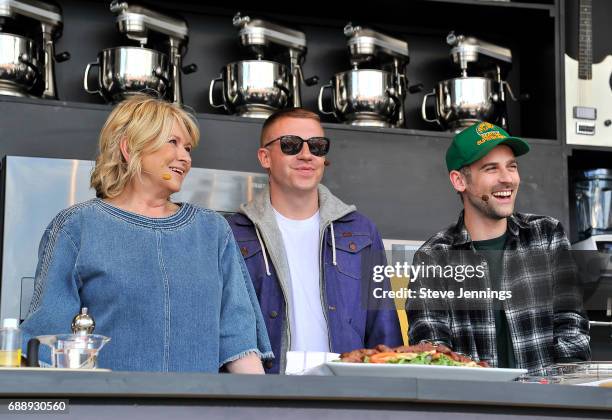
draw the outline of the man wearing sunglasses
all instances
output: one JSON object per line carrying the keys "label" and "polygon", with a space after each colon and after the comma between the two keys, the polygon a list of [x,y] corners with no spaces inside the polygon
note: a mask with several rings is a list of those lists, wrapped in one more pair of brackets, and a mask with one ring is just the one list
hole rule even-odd
{"label": "man wearing sunglasses", "polygon": [[355,206],[345,204],[320,183],[327,163],[326,156],[330,148],[330,140],[326,138],[318,116],[314,113],[300,108],[280,110],[268,118],[263,125],[258,152],[259,163],[269,173],[269,184],[265,191],[240,209],[229,221],[254,284],[275,356],[265,367],[267,373],[285,372],[285,355],[288,350],[306,351],[344,352],[380,344],[395,346],[403,344],[396,310],[366,310],[361,300],[363,282],[372,280],[361,277],[363,272],[372,272],[369,266],[386,264],[381,238],[374,224],[356,210]]}

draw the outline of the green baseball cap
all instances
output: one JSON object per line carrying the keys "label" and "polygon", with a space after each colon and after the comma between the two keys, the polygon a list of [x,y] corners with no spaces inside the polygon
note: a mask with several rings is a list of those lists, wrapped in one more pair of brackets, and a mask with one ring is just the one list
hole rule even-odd
{"label": "green baseball cap", "polygon": [[446,162],[449,172],[453,170],[457,170],[478,160],[485,156],[495,147],[502,144],[509,146],[513,151],[515,156],[519,156],[527,153],[530,149],[528,143],[517,137],[512,137],[503,129],[487,122],[478,122],[458,133],[454,138],[446,153]]}

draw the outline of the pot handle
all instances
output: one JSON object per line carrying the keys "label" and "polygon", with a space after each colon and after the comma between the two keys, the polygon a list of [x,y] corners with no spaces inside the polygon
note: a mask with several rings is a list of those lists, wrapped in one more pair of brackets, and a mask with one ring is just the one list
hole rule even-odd
{"label": "pot handle", "polygon": [[435,95],[435,90],[433,90],[433,91],[424,95],[421,108],[421,112],[423,120],[430,123],[438,123],[439,125],[439,121],[437,118],[433,119],[429,119],[427,116],[426,106],[428,97],[431,96]]}
{"label": "pot handle", "polygon": [[27,367],[39,367],[39,350],[40,342],[37,338],[33,338],[28,341],[27,348]]}
{"label": "pot handle", "polygon": [[396,90],[391,88],[386,90],[387,95],[392,99],[395,105],[394,110],[394,112],[390,120],[394,123],[392,124],[397,124],[401,109],[402,105],[402,102],[400,98],[396,95],[395,91]]}
{"label": "pot handle", "polygon": [[97,61],[95,62],[91,62],[87,64],[84,74],[83,86],[85,91],[90,94],[94,94],[98,93],[101,94],[100,90],[93,90],[89,89],[88,76],[89,78],[90,69],[94,66],[99,66],[99,62]]}
{"label": "pot handle", "polygon": [[36,84],[40,76],[40,73],[37,67],[32,64],[29,60],[30,57],[26,54],[24,53],[18,57],[18,60],[23,64],[30,68],[34,71],[35,77],[34,81],[32,83],[33,87]]}
{"label": "pot handle", "polygon": [[588,207],[585,194],[581,193],[576,193],[576,210],[578,221],[578,233],[585,233],[589,234],[592,229],[590,222]]}
{"label": "pot handle", "polygon": [[289,89],[282,85],[282,83],[277,81],[274,81],[274,86],[276,87],[283,92],[289,97],[291,95],[291,91]]}
{"label": "pot handle", "polygon": [[222,75],[219,75],[221,76],[217,78],[212,80],[209,87],[209,104],[214,108],[223,108],[227,111],[225,104],[216,104],[214,101],[214,97],[213,93],[215,84],[219,81],[223,81]]}
{"label": "pot handle", "polygon": [[[166,93],[169,88],[170,88],[171,84],[171,81],[163,75],[163,70],[160,68],[162,67],[158,67],[153,71],[153,75],[157,77],[163,81],[166,87]],[[158,98],[163,98],[164,94],[163,96],[159,91],[151,89],[151,90],[156,92]]]}
{"label": "pot handle", "polygon": [[[333,115],[337,118],[335,111],[332,110],[331,112],[324,109],[323,102],[323,93],[326,89],[330,89],[334,86],[331,82],[322,86],[320,89],[318,97],[318,108],[320,113],[326,115]],[[332,95],[333,97],[333,92]]]}

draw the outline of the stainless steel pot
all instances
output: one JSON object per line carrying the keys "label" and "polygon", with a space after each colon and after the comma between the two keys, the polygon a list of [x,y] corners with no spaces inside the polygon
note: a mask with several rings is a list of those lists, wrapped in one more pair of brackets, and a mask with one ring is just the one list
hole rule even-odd
{"label": "stainless steel pot", "polygon": [[[211,106],[224,109],[230,113],[246,117],[265,118],[275,111],[287,106],[291,91],[291,75],[286,66],[280,63],[262,60],[246,60],[231,63],[225,66],[221,74],[218,78],[211,81],[209,89],[209,101]],[[223,101],[218,104],[215,100],[214,88],[217,82],[222,82]]]}
{"label": "stainless steel pot", "polygon": [[581,173],[574,183],[574,191],[578,232],[583,237],[587,237],[592,235],[608,233],[612,232],[612,169],[593,169]]}
{"label": "stainless steel pot", "polygon": [[[434,122],[449,130],[460,130],[479,121],[495,122],[503,111],[502,104],[499,93],[501,89],[500,83],[490,78],[476,77],[461,77],[446,80],[439,82],[435,90],[424,96],[421,109],[423,119],[427,122]],[[436,102],[436,118],[429,118],[426,111],[427,101],[430,96],[435,96]]]}
{"label": "stainless steel pot", "polygon": [[[321,87],[318,98],[318,109],[323,114],[334,115],[338,120],[352,125],[375,126],[381,126],[386,127],[394,125],[398,112],[401,107],[401,101],[397,95],[393,82],[392,73],[380,70],[358,69],[336,74],[330,83]],[[323,96],[325,89],[332,89],[332,110],[325,110],[323,103]]]}
{"label": "stainless steel pot", "polygon": [[39,58],[39,47],[30,39],[17,35],[6,33],[0,33],[0,94],[4,95],[21,96],[29,96],[28,93],[36,84],[43,74],[42,69],[42,64]]}
{"label": "stainless steel pot", "polygon": [[[158,51],[139,47],[117,47],[102,50],[99,54],[96,62],[88,63],[84,75],[84,88],[87,93],[94,94],[99,94],[108,102],[118,102],[133,94],[140,93],[146,93],[163,98],[171,82],[169,77],[170,71],[168,56]],[[93,66],[98,66],[98,90],[91,89],[88,82],[90,70]]]}

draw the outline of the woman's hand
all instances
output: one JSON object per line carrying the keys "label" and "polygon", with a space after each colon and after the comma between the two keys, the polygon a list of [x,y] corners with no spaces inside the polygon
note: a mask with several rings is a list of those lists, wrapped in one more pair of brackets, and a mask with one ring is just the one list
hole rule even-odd
{"label": "woman's hand", "polygon": [[228,363],[225,365],[229,373],[250,374],[263,374],[265,373],[260,359],[255,353],[251,353],[242,358],[236,360]]}

